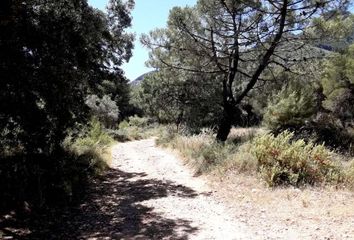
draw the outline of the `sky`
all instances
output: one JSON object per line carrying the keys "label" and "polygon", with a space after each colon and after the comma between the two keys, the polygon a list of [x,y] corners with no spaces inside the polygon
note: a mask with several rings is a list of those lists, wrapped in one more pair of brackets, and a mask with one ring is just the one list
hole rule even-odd
{"label": "sky", "polygon": [[[133,20],[132,23],[132,28],[128,30],[136,34],[135,45],[133,52],[133,55],[129,62],[124,64],[122,67],[125,73],[125,75],[129,80],[133,80],[145,73],[154,69],[146,68],[145,63],[148,59],[148,50],[141,45],[139,41],[140,35],[143,33],[149,33],[152,29],[164,27],[165,28],[170,8],[171,9],[175,6],[185,6],[187,5],[192,6],[196,4],[196,0],[135,0],[135,7],[132,13]],[[98,9],[105,11],[105,7],[108,1],[109,0],[88,0],[89,4]]]}

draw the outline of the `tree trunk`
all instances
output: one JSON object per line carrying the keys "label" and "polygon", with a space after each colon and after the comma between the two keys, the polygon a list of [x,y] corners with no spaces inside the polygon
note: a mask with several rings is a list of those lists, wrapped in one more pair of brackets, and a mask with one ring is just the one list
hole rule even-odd
{"label": "tree trunk", "polygon": [[232,125],[232,120],[230,116],[225,112],[223,117],[219,125],[219,126],[216,138],[219,141],[225,142],[226,141],[231,129]]}
{"label": "tree trunk", "polygon": [[216,138],[218,141],[222,141],[222,142],[226,141],[231,129],[233,125],[237,126],[242,125],[242,111],[240,106],[230,103],[228,103],[224,105],[224,111],[223,116],[220,122]]}

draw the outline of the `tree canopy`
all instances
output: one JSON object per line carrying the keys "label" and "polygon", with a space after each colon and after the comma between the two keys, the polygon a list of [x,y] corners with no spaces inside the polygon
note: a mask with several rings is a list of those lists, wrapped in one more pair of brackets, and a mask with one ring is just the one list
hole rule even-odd
{"label": "tree canopy", "polygon": [[[98,157],[83,156],[65,145],[66,137],[77,134],[93,113],[105,120],[107,125],[127,112],[129,97],[129,89],[128,82],[120,66],[132,56],[133,36],[125,31],[131,24],[130,13],[134,5],[133,1],[111,0],[105,13],[89,6],[87,0],[37,0],[19,1],[6,0],[0,2],[0,176],[0,215],[5,208],[19,208],[19,204],[26,202],[31,206],[38,207],[48,206],[49,203],[67,203],[82,190],[87,180],[96,170]],[[94,128],[97,137],[104,136],[100,123],[88,127]],[[87,96],[94,96],[95,103],[86,105]]]}
{"label": "tree canopy", "polygon": [[175,8],[170,12],[167,28],[154,30],[148,35],[144,35],[141,40],[151,51],[151,56],[148,64],[158,69],[173,69],[191,73],[216,74],[223,77],[214,79],[221,82],[222,96],[223,116],[219,124],[218,139],[224,141],[227,136],[232,125],[242,122],[241,116],[243,111],[242,105],[246,98],[255,87],[262,84],[264,73],[271,72],[275,65],[291,72],[291,66],[301,61],[320,56],[308,56],[308,43],[313,43],[316,39],[309,33],[309,29],[316,27],[316,18],[330,19],[340,12],[344,12],[349,2],[345,0],[328,1],[324,0],[313,1],[303,0],[298,1],[290,0],[275,1],[267,0],[262,1],[246,0],[242,1],[228,0],[199,0],[195,7]]}
{"label": "tree canopy", "polygon": [[133,6],[133,1],[124,2],[120,0],[113,0],[109,2],[108,15],[89,6],[86,0],[67,0],[53,1],[31,0],[29,1],[1,1],[0,6],[0,77],[1,81],[0,106],[0,120],[1,138],[10,139],[16,144],[23,146],[28,153],[50,153],[53,149],[58,147],[66,134],[66,130],[78,122],[85,120],[88,111],[85,105],[86,94],[98,92],[98,85],[104,80],[112,82],[121,82],[121,89],[128,84],[119,65],[131,57],[132,42],[133,36],[124,30],[131,25],[131,18],[129,14]]}

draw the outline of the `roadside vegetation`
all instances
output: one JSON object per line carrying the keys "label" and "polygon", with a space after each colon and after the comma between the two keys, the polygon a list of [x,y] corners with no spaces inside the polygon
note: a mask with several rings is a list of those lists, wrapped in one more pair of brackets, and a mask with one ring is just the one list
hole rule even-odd
{"label": "roadside vegetation", "polygon": [[349,155],[342,155],[331,150],[322,144],[318,145],[313,142],[306,142],[302,139],[298,140],[294,140],[294,133],[285,131],[276,136],[263,128],[246,128],[241,129],[232,129],[231,137],[224,144],[215,140],[215,133],[210,130],[205,130],[199,134],[195,135],[185,135],[180,133],[168,131],[156,141],[159,145],[176,150],[195,171],[196,174],[214,174],[222,176],[230,172],[237,174],[249,175],[261,179],[268,187],[285,186],[292,186],[296,187],[333,185],[339,187],[345,187],[352,188],[354,185],[352,167],[354,162]]}

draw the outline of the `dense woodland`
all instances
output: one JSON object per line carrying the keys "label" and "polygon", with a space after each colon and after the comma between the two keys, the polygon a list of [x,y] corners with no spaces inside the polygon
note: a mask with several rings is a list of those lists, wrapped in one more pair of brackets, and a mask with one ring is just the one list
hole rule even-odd
{"label": "dense woodland", "polygon": [[[0,214],[13,209],[24,212],[34,209],[46,209],[75,202],[92,178],[105,168],[99,153],[100,149],[114,141],[129,140],[131,135],[142,137],[141,131],[148,126],[168,125],[175,133],[161,137],[163,141],[172,141],[177,135],[191,136],[209,131],[215,145],[201,154],[208,156],[206,164],[215,163],[212,156],[228,159],[230,154],[225,150],[232,127],[260,127],[269,131],[268,135],[252,140],[253,152],[258,160],[258,170],[272,176],[268,185],[275,185],[282,181],[296,186],[301,183],[312,184],[334,173],[338,170],[331,162],[328,152],[339,154],[348,161],[354,154],[354,15],[348,11],[351,1],[343,0],[199,0],[193,7],[176,7],[171,10],[166,28],[155,30],[141,37],[141,42],[151,51],[147,65],[155,69],[138,82],[130,85],[120,66],[132,56],[134,36],[126,31],[131,25],[131,12],[134,6],[134,1],[110,0],[106,13],[90,7],[86,0],[14,1],[6,0],[0,2]],[[307,156],[300,164],[296,162],[284,163],[278,150],[287,152],[292,151],[290,156]],[[233,141],[232,151],[238,151],[239,142]],[[338,173],[337,182],[343,181],[344,177]],[[269,154],[266,149],[279,149]],[[326,162],[317,160],[324,155]],[[315,176],[311,175],[315,170],[320,172]]]}
{"label": "dense woodland", "polygon": [[0,118],[1,132],[0,145],[1,163],[0,172],[1,178],[0,207],[6,209],[9,205],[28,203],[41,207],[56,201],[63,202],[68,200],[81,189],[81,184],[92,169],[90,162],[69,150],[63,141],[70,136],[74,139],[82,127],[87,124],[94,113],[99,118],[105,114],[105,126],[113,126],[113,122],[125,117],[130,112],[128,82],[119,66],[131,57],[133,36],[124,31],[131,25],[130,13],[134,2],[110,1],[107,14],[89,6],[86,0],[47,1],[35,0],[32,1],[1,1],[0,10],[0,52],[1,106]]}

